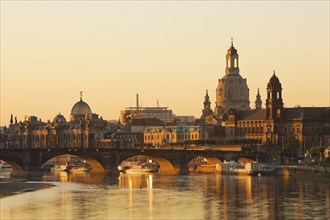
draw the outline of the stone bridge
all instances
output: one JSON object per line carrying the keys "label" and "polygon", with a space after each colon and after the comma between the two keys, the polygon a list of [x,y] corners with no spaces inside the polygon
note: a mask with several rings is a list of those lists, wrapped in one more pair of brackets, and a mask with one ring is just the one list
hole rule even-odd
{"label": "stone bridge", "polygon": [[[24,149],[0,149],[0,159],[8,163],[13,167],[12,176],[23,176],[30,177],[40,175],[42,174],[41,166],[49,160],[57,156],[63,155],[67,154],[77,156],[89,163],[92,168],[92,172],[107,172],[111,174],[118,173],[118,165],[128,158],[140,155],[144,155],[156,161],[160,164],[159,174],[189,174],[188,164],[191,160],[199,156],[206,158],[209,164],[220,164],[225,160],[237,160],[244,158],[255,160],[257,156],[256,153],[244,153],[240,151],[203,150],[199,149],[132,149],[110,148],[50,148],[28,149]],[[259,158],[263,157],[259,154]]]}

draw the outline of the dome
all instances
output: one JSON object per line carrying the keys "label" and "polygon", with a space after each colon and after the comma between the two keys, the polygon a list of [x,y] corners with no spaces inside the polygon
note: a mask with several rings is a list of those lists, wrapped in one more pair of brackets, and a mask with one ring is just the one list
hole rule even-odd
{"label": "dome", "polygon": [[71,111],[71,115],[81,115],[92,114],[91,108],[89,106],[86,102],[82,101],[82,99],[74,105]]}
{"label": "dome", "polygon": [[250,103],[249,98],[249,90],[246,79],[244,79],[238,74],[236,75],[230,74],[224,76],[221,80],[220,78],[216,91],[216,106],[217,110],[216,110],[218,115],[223,115],[221,114],[226,113],[232,108],[236,110],[246,110],[250,109],[249,104]]}
{"label": "dome", "polygon": [[281,87],[281,84],[278,78],[275,74],[275,70],[273,74],[273,75],[270,79],[268,85],[268,87]]}
{"label": "dome", "polygon": [[64,116],[59,113],[58,116],[57,114],[53,120],[53,123],[57,123],[55,124],[60,123],[66,123],[67,122]]}

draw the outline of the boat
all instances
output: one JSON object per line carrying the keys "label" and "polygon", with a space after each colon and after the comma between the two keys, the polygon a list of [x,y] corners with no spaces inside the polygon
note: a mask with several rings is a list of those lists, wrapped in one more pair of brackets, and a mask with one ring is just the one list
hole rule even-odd
{"label": "boat", "polygon": [[158,172],[159,166],[158,164],[154,163],[143,163],[139,161],[135,161],[131,162],[125,162],[121,164],[123,165],[118,166],[118,168],[119,170],[128,174],[141,174],[153,172]]}
{"label": "boat", "polygon": [[2,161],[0,161],[0,178],[9,178],[13,169],[10,165]]}
{"label": "boat", "polygon": [[13,169],[10,165],[4,162],[0,162],[0,171],[3,172],[12,171]]}
{"label": "boat", "polygon": [[68,171],[69,168],[68,165],[57,164],[53,164],[55,165],[51,168],[51,171]]}
{"label": "boat", "polygon": [[74,164],[70,164],[68,167],[68,171],[71,172],[88,172],[92,169],[91,168],[87,163],[76,163]]}
{"label": "boat", "polygon": [[275,173],[275,168],[259,163],[255,162],[251,163],[247,162],[239,162],[231,161],[229,162],[224,162],[221,167],[221,172],[222,174],[241,175],[259,175],[257,176],[266,175],[270,175]]}

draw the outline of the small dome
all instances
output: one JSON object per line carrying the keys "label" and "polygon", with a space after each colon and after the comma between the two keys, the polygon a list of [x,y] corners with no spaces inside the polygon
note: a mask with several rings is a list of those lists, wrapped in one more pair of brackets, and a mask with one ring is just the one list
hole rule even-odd
{"label": "small dome", "polygon": [[64,116],[59,113],[58,116],[57,114],[53,120],[53,123],[57,123],[55,124],[62,123],[66,123],[67,122]]}
{"label": "small dome", "polygon": [[237,55],[237,51],[234,46],[232,46],[227,50],[227,54],[230,55]]}
{"label": "small dome", "polygon": [[275,74],[275,72],[274,72],[272,77],[271,77],[269,81],[268,86],[268,87],[272,86],[270,87],[281,87],[281,84],[278,78]]}
{"label": "small dome", "polygon": [[74,105],[71,111],[71,115],[81,115],[92,114],[91,108],[89,106],[86,102],[82,101],[82,99]]}

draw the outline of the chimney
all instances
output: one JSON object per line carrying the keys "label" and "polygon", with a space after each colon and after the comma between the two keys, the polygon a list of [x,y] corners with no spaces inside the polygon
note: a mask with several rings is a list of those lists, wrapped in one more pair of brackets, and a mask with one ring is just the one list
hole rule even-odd
{"label": "chimney", "polygon": [[140,95],[136,94],[136,104],[137,110],[139,107],[139,96]]}

